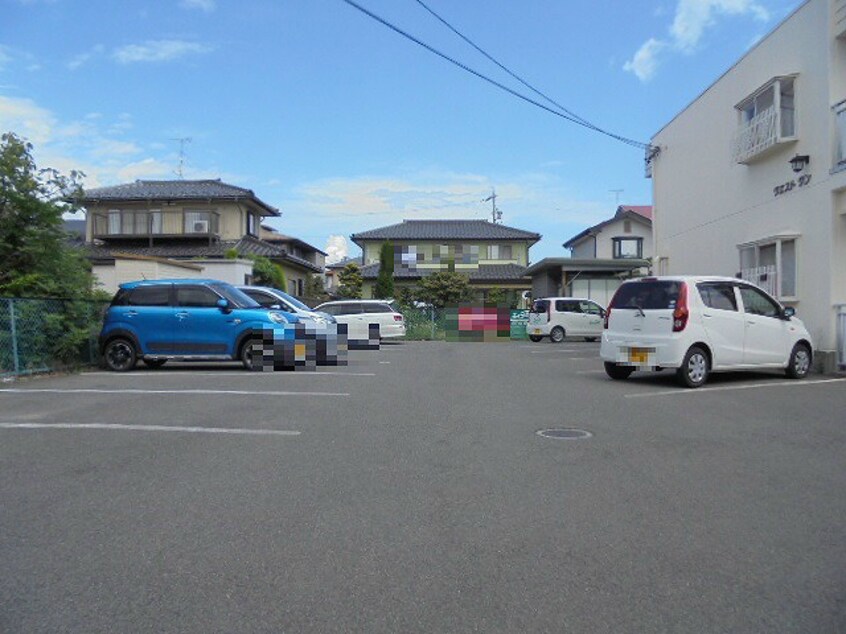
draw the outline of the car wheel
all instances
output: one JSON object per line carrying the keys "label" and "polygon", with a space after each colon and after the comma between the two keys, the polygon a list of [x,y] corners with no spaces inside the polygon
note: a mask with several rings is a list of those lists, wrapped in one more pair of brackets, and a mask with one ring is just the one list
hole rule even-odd
{"label": "car wheel", "polygon": [[125,372],[133,369],[137,362],[137,352],[135,346],[131,340],[124,338],[117,338],[108,342],[104,351],[104,360],[108,369],[117,372]]}
{"label": "car wheel", "polygon": [[248,371],[261,371],[263,368],[262,360],[263,354],[263,342],[259,339],[254,338],[248,340],[242,345],[240,357],[242,363]]}
{"label": "car wheel", "polygon": [[164,366],[168,359],[141,359],[147,367],[154,369]]}
{"label": "car wheel", "polygon": [[565,333],[564,329],[559,326],[556,326],[551,330],[550,335],[550,340],[554,343],[561,343],[565,337]]}
{"label": "car wheel", "polygon": [[585,337],[585,340],[588,342],[595,342],[598,338],[599,337],[595,337],[591,336],[592,337]]}
{"label": "car wheel", "polygon": [[708,355],[700,346],[694,346],[689,349],[684,358],[682,365],[677,371],[677,376],[681,385],[691,388],[698,388],[706,382],[710,371]]}
{"label": "car wheel", "polygon": [[812,356],[810,348],[805,344],[801,343],[797,343],[794,347],[791,353],[786,370],[787,377],[795,379],[801,379],[806,377],[810,371]]}
{"label": "car wheel", "polygon": [[529,335],[529,339],[533,342],[539,342],[542,340],[542,336],[538,335]]}
{"label": "car wheel", "polygon": [[621,365],[605,361],[604,366],[606,374],[613,380],[625,380],[634,372],[635,368],[630,366]]}

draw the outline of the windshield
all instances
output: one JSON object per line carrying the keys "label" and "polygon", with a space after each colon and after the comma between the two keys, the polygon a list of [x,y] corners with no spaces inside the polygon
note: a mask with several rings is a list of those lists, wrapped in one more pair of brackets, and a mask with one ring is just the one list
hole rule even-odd
{"label": "windshield", "polygon": [[225,284],[215,284],[210,286],[217,292],[227,299],[233,307],[251,309],[263,307],[243,292],[232,286]]}
{"label": "windshield", "polygon": [[311,312],[313,309],[299,300],[288,294],[284,292],[277,290],[275,294],[284,299],[295,308]]}
{"label": "windshield", "polygon": [[530,308],[530,312],[537,313],[543,313],[548,312],[549,307],[550,303],[549,300],[535,300]]}
{"label": "windshield", "polygon": [[659,310],[674,309],[678,300],[679,292],[682,283],[677,281],[653,281],[628,282],[620,286],[612,301],[611,308],[628,308],[646,310]]}

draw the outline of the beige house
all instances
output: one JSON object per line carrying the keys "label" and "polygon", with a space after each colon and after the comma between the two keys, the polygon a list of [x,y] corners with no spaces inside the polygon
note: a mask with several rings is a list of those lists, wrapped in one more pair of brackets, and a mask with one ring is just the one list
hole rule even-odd
{"label": "beige house", "polygon": [[[140,256],[162,260],[208,262],[199,275],[241,284],[252,282],[252,269],[245,273],[243,259],[253,256],[264,256],[280,265],[286,273],[289,293],[302,296],[308,274],[322,274],[322,264],[290,253],[292,237],[283,236],[288,242],[277,243],[262,239],[262,220],[280,215],[278,210],[259,199],[252,191],[216,180],[176,181],[137,180],[133,183],[86,190],[81,201],[87,212],[86,233],[86,251],[105,287],[139,277],[124,278],[120,271],[131,272],[133,267],[116,266],[119,257]],[[107,266],[115,266],[115,271],[106,272]]]}
{"label": "beige house", "polygon": [[846,207],[846,0],[807,0],[653,137],[646,171],[653,178],[655,272],[662,274],[717,274],[743,277],[760,285],[795,309],[812,334],[821,366],[831,369],[837,363],[846,365]]}
{"label": "beige house", "polygon": [[453,267],[456,272],[466,274],[478,300],[484,300],[490,291],[497,288],[519,292],[530,289],[530,280],[524,275],[529,262],[529,248],[542,238],[539,234],[481,220],[405,220],[401,223],[354,234],[350,239],[363,250],[362,278],[364,278],[363,297],[370,298],[379,270],[380,253],[383,243],[391,241],[394,251],[394,285],[411,285],[428,274]]}

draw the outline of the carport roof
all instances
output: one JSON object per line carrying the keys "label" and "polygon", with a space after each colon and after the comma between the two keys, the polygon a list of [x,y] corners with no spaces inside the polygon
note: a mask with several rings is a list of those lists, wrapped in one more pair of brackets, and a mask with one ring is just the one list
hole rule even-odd
{"label": "carport roof", "polygon": [[559,258],[546,258],[532,265],[526,269],[525,274],[530,276],[551,269],[569,272],[591,271],[602,272],[615,272],[628,273],[636,269],[650,267],[650,261],[643,259],[578,259],[561,257]]}

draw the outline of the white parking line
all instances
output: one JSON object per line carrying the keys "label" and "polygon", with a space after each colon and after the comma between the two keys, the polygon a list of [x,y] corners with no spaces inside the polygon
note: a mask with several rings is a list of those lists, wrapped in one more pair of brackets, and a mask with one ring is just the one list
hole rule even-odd
{"label": "white parking line", "polygon": [[379,364],[389,364],[392,362],[388,361],[380,361]]}
{"label": "white parking line", "polygon": [[680,387],[674,390],[649,392],[645,392],[623,395],[627,398],[640,398],[658,396],[672,396],[697,394],[709,392],[744,390],[757,388],[776,387],[806,387],[815,385],[846,381],[846,379],[837,378],[835,379],[809,380],[802,381],[790,380],[761,383],[709,387],[705,387],[696,389],[685,389]]}
{"label": "white parking line", "polygon": [[93,372],[83,373],[83,376],[135,377],[172,377],[183,376],[187,377],[196,376],[236,376],[250,378],[261,376],[267,377],[280,376],[290,377],[295,376],[345,376],[368,377],[376,376],[376,373],[365,373],[330,371],[292,372],[281,373],[261,372],[193,372],[189,370],[166,372],[153,370],[149,371],[125,372],[120,373],[108,372]]}
{"label": "white parking line", "polygon": [[563,349],[557,348],[553,350],[535,350],[530,352],[530,354],[547,354],[562,353],[566,353],[581,352],[579,353],[589,352],[590,350],[583,348],[575,348]]}
{"label": "white parking line", "polygon": [[0,429],[62,429],[148,431],[220,434],[245,435],[263,435],[296,436],[301,435],[300,431],[262,429],[228,428],[214,427],[196,427],[126,424],[92,423],[16,423],[0,422]]}
{"label": "white parking line", "polygon": [[186,395],[244,395],[267,396],[317,396],[348,397],[351,393],[307,392],[277,391],[220,390],[199,389],[177,390],[116,389],[96,389],[86,388],[64,389],[32,388],[24,389],[13,389],[0,389],[0,394],[9,393],[19,394],[24,393],[52,393],[63,394],[86,393],[115,394],[163,394]]}

